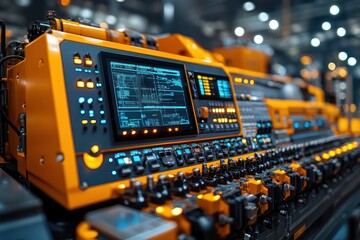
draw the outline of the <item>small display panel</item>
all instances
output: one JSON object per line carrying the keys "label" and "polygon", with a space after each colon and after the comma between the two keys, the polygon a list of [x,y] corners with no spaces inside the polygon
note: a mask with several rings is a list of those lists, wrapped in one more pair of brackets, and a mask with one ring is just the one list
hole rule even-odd
{"label": "small display panel", "polygon": [[212,76],[201,74],[196,74],[196,78],[198,87],[199,88],[200,96],[199,94],[200,99],[208,99],[217,100],[228,99],[232,99],[232,93],[231,89],[230,82],[229,80],[223,77]]}
{"label": "small display panel", "polygon": [[169,136],[190,133],[195,133],[196,128],[184,71],[184,65],[154,60],[150,60],[142,58],[104,53],[101,54],[107,85],[108,93],[111,97],[111,103],[113,119],[115,123],[117,131],[116,136],[120,138],[135,138]]}

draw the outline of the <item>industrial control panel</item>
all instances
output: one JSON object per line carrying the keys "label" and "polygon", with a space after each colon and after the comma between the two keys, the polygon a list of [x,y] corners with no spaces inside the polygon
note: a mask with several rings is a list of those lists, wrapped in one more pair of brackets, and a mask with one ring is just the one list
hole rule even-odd
{"label": "industrial control panel", "polygon": [[[296,239],[319,219],[324,220],[323,213],[340,206],[339,201],[332,201],[329,195],[345,199],[360,185],[358,175],[360,158],[359,137],[351,134],[337,134],[333,131],[336,112],[321,101],[321,91],[289,79],[277,79],[273,76],[246,71],[204,59],[197,59],[197,49],[191,49],[191,57],[162,52],[160,44],[173,44],[174,38],[164,38],[157,43],[156,38],[129,31],[122,32],[57,18],[51,11],[46,22],[33,22],[29,29],[29,43],[23,45],[26,57],[15,57],[19,62],[8,65],[6,81],[8,96],[8,122],[13,123],[8,132],[8,154],[16,165],[19,176],[42,193],[46,202],[74,217],[70,231],[80,239],[126,238],[139,239]],[[181,41],[194,46],[191,39],[177,36]],[[205,50],[200,49],[201,56],[209,56]],[[178,49],[187,49],[185,44]]]}

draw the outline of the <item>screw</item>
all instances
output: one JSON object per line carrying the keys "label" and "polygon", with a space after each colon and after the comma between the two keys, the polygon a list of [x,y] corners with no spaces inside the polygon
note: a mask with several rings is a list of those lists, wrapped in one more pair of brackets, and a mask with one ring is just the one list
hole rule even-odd
{"label": "screw", "polygon": [[60,162],[64,161],[64,155],[61,153],[60,153],[56,155],[56,161]]}

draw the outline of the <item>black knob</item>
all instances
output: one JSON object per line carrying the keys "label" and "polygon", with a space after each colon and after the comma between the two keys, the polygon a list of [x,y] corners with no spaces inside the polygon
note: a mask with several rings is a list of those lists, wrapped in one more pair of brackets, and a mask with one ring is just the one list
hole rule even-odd
{"label": "black knob", "polygon": [[192,172],[192,176],[191,176],[189,184],[190,190],[195,192],[199,192],[207,187],[205,183],[201,177],[200,170],[199,168],[194,168]]}
{"label": "black knob", "polygon": [[176,196],[181,197],[185,197],[187,192],[189,192],[190,188],[189,190],[188,182],[186,178],[184,173],[182,172],[178,172],[177,177],[173,184],[173,194]]}

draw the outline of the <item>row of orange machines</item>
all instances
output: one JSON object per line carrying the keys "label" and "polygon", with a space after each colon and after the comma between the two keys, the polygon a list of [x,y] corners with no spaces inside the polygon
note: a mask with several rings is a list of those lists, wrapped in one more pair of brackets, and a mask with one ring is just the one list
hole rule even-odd
{"label": "row of orange machines", "polygon": [[16,159],[18,173],[31,185],[69,212],[103,204],[109,207],[87,212],[77,224],[75,236],[80,239],[108,238],[123,239],[272,239],[301,237],[318,217],[301,218],[305,210],[312,213],[318,211],[317,205],[330,194],[322,187],[334,188],[334,194],[346,185],[348,194],[359,186],[359,180],[352,180],[359,171],[358,163],[360,155],[358,133],[347,129],[340,131],[338,124],[340,113],[336,106],[325,103],[322,90],[299,80],[265,74],[260,60],[252,71],[236,67],[245,56],[250,59],[263,58],[255,51],[241,48],[217,49],[212,53],[203,49],[190,38],[175,34],[159,38],[130,31],[123,32],[101,28],[87,23],[60,19],[50,12],[46,21],[36,21],[27,29],[30,43],[17,46],[25,56],[24,60],[9,63],[6,80],[8,97],[8,120],[13,126],[9,128],[5,159]]}

